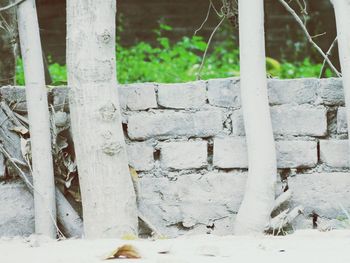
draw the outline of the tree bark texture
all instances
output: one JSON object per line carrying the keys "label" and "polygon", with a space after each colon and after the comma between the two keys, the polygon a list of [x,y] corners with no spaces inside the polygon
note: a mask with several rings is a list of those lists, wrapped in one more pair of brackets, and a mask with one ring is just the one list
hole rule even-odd
{"label": "tree bark texture", "polygon": [[83,206],[85,236],[89,238],[114,237],[120,237],[126,234],[136,234],[138,226],[136,198],[129,172],[118,97],[116,83],[115,25],[116,1],[112,0],[67,0],[67,53],[68,85],[70,89],[70,105],[72,129],[79,175]]}

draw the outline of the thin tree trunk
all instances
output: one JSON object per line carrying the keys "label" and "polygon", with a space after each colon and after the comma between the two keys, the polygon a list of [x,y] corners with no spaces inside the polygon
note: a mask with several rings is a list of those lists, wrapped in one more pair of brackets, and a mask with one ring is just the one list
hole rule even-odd
{"label": "thin tree trunk", "polygon": [[249,171],[244,199],[238,213],[235,226],[235,234],[262,233],[269,222],[271,211],[273,207],[275,198],[275,192],[276,172],[277,174],[275,148],[268,101],[265,61],[264,26],[264,13],[263,0],[239,0],[239,30],[240,54],[241,97],[248,151]]}
{"label": "thin tree trunk", "polygon": [[137,215],[136,198],[129,172],[116,85],[115,32],[116,0],[67,0],[67,53],[68,85],[70,89],[70,100],[71,120],[82,196],[85,234],[87,238],[104,237],[120,237],[126,234],[137,234]]}
{"label": "thin tree trunk", "polygon": [[[0,12],[0,25],[1,23],[0,32],[0,86],[7,85],[14,85],[15,83],[16,58],[17,44],[17,29],[16,12],[16,8],[11,8],[5,11]],[[2,7],[10,3],[14,2],[14,0],[9,1],[0,1]]]}
{"label": "thin tree trunk", "polygon": [[56,229],[55,225],[56,215],[55,192],[53,165],[51,150],[51,144],[50,127],[48,106],[41,46],[38,23],[35,2],[34,0],[27,0],[19,5],[17,10],[20,41],[25,75],[27,105],[30,130],[32,159],[34,192],[35,220],[35,232],[41,234],[56,238]]}
{"label": "thin tree trunk", "polygon": [[[346,112],[347,118],[349,148],[350,146],[350,0],[331,0],[334,8],[335,13],[338,42],[339,56],[340,63],[342,75],[343,88],[345,97]],[[348,158],[350,162],[350,154]]]}

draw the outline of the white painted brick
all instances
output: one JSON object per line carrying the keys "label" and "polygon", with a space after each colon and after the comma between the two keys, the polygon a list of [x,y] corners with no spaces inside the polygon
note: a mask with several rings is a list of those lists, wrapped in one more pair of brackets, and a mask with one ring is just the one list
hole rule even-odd
{"label": "white painted brick", "polygon": [[223,128],[223,119],[221,111],[212,111],[186,112],[162,111],[137,113],[130,116],[128,122],[128,134],[131,139],[145,139],[155,137],[167,138],[172,137],[179,137],[183,136],[188,137],[194,136],[201,137],[206,137],[215,135],[221,132]]}
{"label": "white painted brick", "polygon": [[238,108],[241,106],[240,91],[239,78],[225,78],[221,79],[216,79],[208,80],[208,99],[210,104],[216,106],[223,107],[227,107]]}
{"label": "white painted brick", "polygon": [[318,84],[318,79],[312,78],[303,78],[299,79],[290,79],[286,80],[274,79],[268,79],[268,87],[269,103],[274,105],[281,104],[289,104],[293,103],[298,104],[312,103],[316,101],[318,95],[316,94],[319,83]]}
{"label": "white painted brick", "polygon": [[347,127],[346,112],[346,108],[344,107],[339,107],[337,113],[337,133],[346,133],[347,131]]}
{"label": "white painted brick", "polygon": [[[271,116],[274,134],[283,135],[317,136],[324,136],[327,132],[327,119],[326,115],[327,113],[326,109],[322,106],[314,107],[307,105],[282,105],[270,107]],[[232,135],[237,136],[245,136],[244,128],[244,124],[242,112],[241,110],[235,110],[231,116],[232,126]]]}
{"label": "white painted brick", "polygon": [[206,83],[203,81],[197,81],[193,82],[174,84],[159,84],[158,89],[158,105],[168,108],[181,109],[197,109],[203,106],[206,102]]}
{"label": "white painted brick", "polygon": [[323,79],[320,79],[320,86],[319,93],[321,98],[326,105],[343,105],[344,103],[344,93],[342,83],[342,79],[340,78],[327,78]]}
{"label": "white painted brick", "polygon": [[154,154],[153,156],[154,151],[153,146],[148,142],[137,142],[129,144],[128,144],[126,148],[127,150],[129,165],[133,167],[135,170],[140,171],[147,171],[153,169],[154,165]]}
{"label": "white painted brick", "polygon": [[181,169],[186,169],[206,167],[207,163],[207,141],[184,141],[182,142],[170,142],[162,143],[160,147],[160,154],[161,152],[160,158],[162,168]]}
{"label": "white painted brick", "polygon": [[248,168],[247,148],[246,144],[245,137],[229,137],[219,138],[219,137],[214,139],[213,158],[213,166],[226,169],[231,168]]}
{"label": "white painted brick", "polygon": [[277,164],[278,168],[308,168],[315,167],[317,163],[318,159],[317,152],[317,141],[277,141],[276,146]]}
{"label": "white painted brick", "polygon": [[345,211],[350,211],[350,173],[315,173],[311,174],[299,174],[288,179],[288,183],[289,187],[293,192],[291,207],[294,207],[301,204],[304,208],[304,214],[307,215],[314,212],[323,217],[335,219],[340,216],[344,216],[343,210],[339,207],[340,203],[344,207]]}
{"label": "white painted brick", "polygon": [[322,162],[331,167],[335,167],[342,168],[349,167],[349,161],[348,163],[349,153],[348,140],[320,140],[320,158]]}
{"label": "white painted brick", "polygon": [[28,236],[34,233],[34,209],[33,198],[22,182],[17,181],[13,182],[4,183],[0,184],[0,219],[1,217],[0,226],[0,236]]}
{"label": "white painted brick", "polygon": [[282,105],[280,106],[275,106],[270,108],[272,120],[273,129],[275,134],[290,135],[315,136],[324,136],[327,132],[327,124],[326,109],[322,106],[317,107],[313,107],[305,105],[301,106]]}
{"label": "white painted brick", "polygon": [[244,121],[242,111],[243,110],[239,110],[241,109],[233,111],[233,112],[231,116],[232,130],[232,135],[237,136],[244,136],[245,134]]}
{"label": "white painted brick", "polygon": [[157,107],[156,95],[155,90],[156,85],[152,83],[141,83],[139,84],[133,84],[121,85],[118,87],[120,104],[122,109],[139,110],[143,110]]}
{"label": "white painted brick", "polygon": [[[317,143],[314,141],[277,141],[276,146],[277,164],[278,168],[290,168],[313,167],[317,164]],[[214,138],[214,152],[213,163],[215,167],[227,169],[230,168],[247,168],[248,166],[247,149],[245,139],[244,137],[223,137],[223,138]]]}

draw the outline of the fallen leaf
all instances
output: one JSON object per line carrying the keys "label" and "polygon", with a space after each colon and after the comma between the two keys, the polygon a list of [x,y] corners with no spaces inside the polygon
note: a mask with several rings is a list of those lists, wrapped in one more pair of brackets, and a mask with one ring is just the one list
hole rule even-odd
{"label": "fallen leaf", "polygon": [[140,254],[139,253],[134,246],[127,244],[120,247],[119,247],[115,250],[108,256],[104,259],[106,260],[115,259],[121,259],[126,258],[133,259],[137,259],[141,258]]}

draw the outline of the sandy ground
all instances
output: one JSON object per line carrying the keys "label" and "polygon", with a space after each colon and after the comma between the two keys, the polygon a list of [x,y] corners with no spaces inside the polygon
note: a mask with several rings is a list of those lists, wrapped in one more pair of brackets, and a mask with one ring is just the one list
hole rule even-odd
{"label": "sandy ground", "polygon": [[[299,231],[291,235],[283,237],[260,236],[256,237],[246,237],[230,236],[220,237],[212,235],[186,236],[175,239],[155,240],[157,241],[143,240],[128,241],[115,239],[105,240],[75,240],[55,241],[36,236],[25,238],[0,239],[0,263],[7,263],[64,263],[87,263],[120,261],[124,263],[130,262],[175,263],[196,262],[200,263],[213,262],[270,262],[280,262],[335,263],[342,262],[350,263],[350,231],[334,231],[323,233],[313,230]],[[123,244],[131,244],[138,249],[142,257],[141,259],[116,259],[108,261],[102,260],[112,251]]]}

